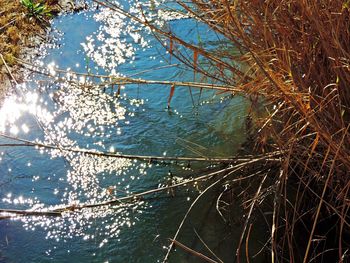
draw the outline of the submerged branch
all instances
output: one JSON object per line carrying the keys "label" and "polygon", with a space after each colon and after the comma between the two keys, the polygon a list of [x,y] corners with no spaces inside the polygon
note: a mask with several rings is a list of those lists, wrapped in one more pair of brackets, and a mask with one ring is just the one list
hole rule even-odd
{"label": "submerged branch", "polygon": [[79,82],[78,80],[70,80],[60,77],[58,77],[54,74],[47,71],[47,69],[32,64],[21,60],[16,60],[23,66],[30,66],[26,68],[33,72],[34,72],[50,77],[54,77],[56,81],[63,82],[67,82],[81,86],[85,88],[90,87],[95,87],[97,86],[104,87],[112,85],[142,84],[146,84],[163,85],[181,87],[190,87],[202,89],[207,89],[231,92],[235,93],[242,92],[242,89],[235,87],[237,86],[227,85],[215,84],[196,82],[175,81],[157,80],[148,80],[139,78],[123,77],[119,77],[111,75],[102,75],[87,73],[81,73],[70,71],[63,70],[59,69],[55,69],[54,72],[61,74],[64,74],[72,76],[81,76],[89,78],[106,79],[110,80],[106,82],[94,83]]}
{"label": "submerged branch", "polygon": [[185,251],[207,262],[214,263],[218,263],[218,262],[208,257],[203,254],[196,251],[186,246],[178,241],[172,239],[168,239],[172,242],[177,246],[184,250]]}
{"label": "submerged branch", "polygon": [[42,143],[23,139],[0,133],[0,136],[9,139],[21,142],[24,144],[18,144],[14,145],[19,147],[24,146],[38,147],[63,151],[77,153],[102,157],[122,158],[127,159],[152,162],[159,161],[189,162],[202,162],[225,163],[229,163],[246,162],[260,157],[267,161],[279,161],[278,157],[282,155],[280,151],[273,152],[259,156],[251,157],[253,156],[241,157],[231,157],[227,158],[209,157],[191,157],[169,156],[156,156],[136,155],[120,154],[116,153],[102,152],[96,150],[92,150],[77,148],[59,147],[52,145]]}
{"label": "submerged branch", "polygon": [[[221,179],[217,180],[214,184],[218,183],[218,182],[227,178],[227,177],[245,167],[255,163],[268,160],[268,158],[261,157],[232,166],[227,167],[218,171],[213,172],[201,176],[168,186],[161,187],[138,193],[97,203],[92,203],[78,204],[63,206],[56,208],[39,211],[26,210],[0,209],[0,214],[5,212],[5,218],[9,218],[13,213],[15,215],[11,217],[20,216],[54,216],[61,215],[65,212],[81,211],[82,209],[109,206],[125,202],[137,200],[145,196],[166,191],[175,188],[182,186],[186,186],[193,183],[207,180],[220,175],[223,175]],[[240,181],[251,177],[251,176],[234,179],[234,181]],[[174,239],[178,236],[176,235]]]}
{"label": "submerged branch", "polygon": [[[220,182],[221,182],[236,172],[237,172],[243,168],[243,167],[247,167],[259,160],[255,160],[255,161],[246,162],[246,163],[234,166],[232,170],[227,172],[222,178],[220,178],[203,190],[192,203],[182,220],[172,240],[176,240],[186,220],[192,209],[200,198],[209,190],[215,186]],[[172,249],[174,245],[173,241],[168,248],[167,252],[163,260],[163,263],[166,263],[168,260]],[[247,176],[245,177],[233,179],[231,181],[232,183],[250,178],[252,176]],[[264,178],[266,179],[267,175],[267,173]]]}

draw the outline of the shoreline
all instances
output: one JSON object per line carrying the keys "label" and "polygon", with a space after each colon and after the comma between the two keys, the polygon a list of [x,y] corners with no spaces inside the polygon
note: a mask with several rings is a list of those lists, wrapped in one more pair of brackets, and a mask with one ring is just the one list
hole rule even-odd
{"label": "shoreline", "polygon": [[[51,20],[63,13],[72,13],[81,11],[87,8],[85,1],[67,0],[47,0],[45,3],[51,15],[44,20],[40,20],[26,15],[27,10],[22,4],[17,1],[12,1],[8,3],[3,0],[0,0],[0,5],[4,10],[0,12],[3,17],[0,20],[0,54],[2,54],[6,63],[17,82],[22,83],[24,80],[24,70],[17,64],[16,59],[32,61],[38,56],[38,48],[47,41],[47,37],[48,31],[51,26]],[[0,106],[2,105],[6,97],[13,93],[13,88],[14,82],[9,73],[2,60],[0,60]]]}

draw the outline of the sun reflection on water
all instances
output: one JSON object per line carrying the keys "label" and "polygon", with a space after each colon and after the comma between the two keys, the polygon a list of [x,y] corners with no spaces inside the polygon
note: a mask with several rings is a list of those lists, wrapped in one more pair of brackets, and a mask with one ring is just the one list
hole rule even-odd
{"label": "sun reflection on water", "polygon": [[[32,91],[27,91],[21,96],[11,96],[6,98],[0,110],[0,131],[4,133],[7,131],[14,135],[18,135],[20,132],[29,133],[30,131],[30,125],[28,125],[28,119],[24,118],[23,114],[30,114],[45,123],[51,123],[53,120],[53,114],[46,109],[45,105],[40,105],[43,101],[36,92]],[[18,85],[16,90],[25,90],[25,85]]]}
{"label": "sun reflection on water", "polygon": [[[144,51],[151,47],[151,39],[152,31],[146,26],[132,19],[127,18],[124,14],[120,13],[108,8],[102,7],[93,17],[96,21],[100,23],[99,29],[93,34],[86,37],[86,41],[81,44],[86,54],[90,58],[100,67],[108,71],[112,75],[121,75],[118,71],[118,66],[125,63],[131,64],[137,59],[135,55],[137,51]],[[157,1],[147,1],[143,2],[135,1],[130,1],[128,10],[124,8],[120,1],[114,3],[141,21],[150,21],[156,26],[163,29],[168,21],[189,18],[189,16],[170,8],[166,9],[166,0],[159,0]]]}
{"label": "sun reflection on water", "polygon": [[[127,110],[122,104],[122,98],[104,92],[98,87],[85,90],[68,83],[64,83],[48,92],[55,95],[49,97],[55,105],[52,112],[45,108],[45,98],[34,91],[25,93],[24,99],[20,96],[12,96],[6,99],[0,112],[1,126],[1,132],[10,132],[21,137],[30,132],[30,127],[35,125],[35,117],[42,125],[42,143],[58,145],[62,147],[78,146],[79,141],[85,141],[90,145],[96,136],[100,143],[94,144],[104,149],[110,131],[115,130],[114,137],[121,133],[122,128],[117,126],[125,121]],[[46,149],[42,151],[49,155],[51,159],[64,159],[68,164],[65,177],[56,185],[52,185],[51,193],[56,197],[56,204],[50,208],[57,208],[63,205],[77,205],[83,203],[91,204],[106,201],[121,195],[130,194],[128,180],[134,180],[135,176],[126,176],[129,168],[137,165],[129,160],[120,158],[100,157],[85,155],[57,149]],[[141,213],[146,204],[142,201],[106,207],[87,208],[80,211],[63,213],[63,217],[19,217],[14,220],[20,220],[24,225],[25,229],[32,231],[39,227],[47,231],[47,238],[57,240],[68,239],[79,236],[86,240],[96,238],[97,234],[101,240],[100,248],[108,241],[105,237],[112,238],[117,236],[123,228],[133,226],[137,221],[137,214]],[[1,202],[38,211],[49,208],[44,201],[37,197],[14,196],[9,192]],[[40,182],[51,179],[36,175],[31,178],[38,185],[34,188],[40,188]],[[104,219],[103,225],[96,228],[94,225],[95,219]],[[133,100],[127,103],[131,106],[141,106],[143,102]],[[27,162],[27,167],[38,164]],[[28,114],[32,116],[32,120],[28,119]],[[89,231],[94,227],[93,234]]]}
{"label": "sun reflection on water", "polygon": [[[42,143],[57,146],[58,149],[44,149],[38,146],[34,149],[53,163],[52,168],[46,169],[47,175],[39,169],[46,164],[39,161],[26,159],[25,155],[22,166],[26,168],[32,184],[25,189],[31,188],[32,194],[7,193],[2,195],[2,203],[9,207],[14,206],[23,209],[31,209],[36,212],[68,205],[91,204],[112,200],[118,197],[132,194],[136,190],[143,189],[143,179],[151,168],[156,170],[159,166],[152,163],[138,163],[124,158],[99,157],[62,150],[64,148],[95,149],[118,153],[125,127],[136,117],[138,110],[144,111],[148,100],[129,97],[121,85],[122,95],[118,95],[109,86],[105,90],[94,83],[92,76],[78,76],[68,69],[66,74],[61,74],[56,62],[52,61],[46,64],[47,72],[55,77],[47,81],[41,76],[33,76],[43,82],[33,80],[16,88],[22,92],[6,99],[0,111],[0,131],[23,138],[30,138]],[[45,217],[41,216],[21,217],[13,219],[23,223],[25,230],[32,231],[41,227],[46,233],[46,238],[58,241],[80,237],[84,240],[100,240],[98,247],[104,247],[110,238],[117,238],[123,229],[133,227],[145,209],[149,204],[141,200],[131,202],[65,212],[59,217]],[[90,58],[100,67],[114,75],[121,75],[117,68],[122,64],[133,62],[136,58],[135,52],[150,48],[149,33],[120,15],[101,7],[93,17],[100,25],[98,31],[86,38],[86,42],[82,44],[86,56]],[[154,22],[163,27],[167,20],[186,18],[171,11],[157,11],[156,8],[166,1],[153,1],[155,10],[146,14],[150,20],[158,19]],[[142,17],[139,9],[132,5],[130,9],[133,14]],[[184,178],[173,176],[173,182],[181,182]],[[30,174],[29,169],[36,169],[36,173]],[[12,187],[23,186],[14,182]],[[132,189],[138,180],[138,188]],[[184,165],[183,170],[192,170]],[[40,60],[39,65],[46,66]],[[57,81],[62,77],[65,81]],[[78,63],[75,67],[82,67]],[[83,85],[76,85],[75,81]],[[145,7],[149,4],[146,0]],[[174,110],[175,115],[179,114]]]}

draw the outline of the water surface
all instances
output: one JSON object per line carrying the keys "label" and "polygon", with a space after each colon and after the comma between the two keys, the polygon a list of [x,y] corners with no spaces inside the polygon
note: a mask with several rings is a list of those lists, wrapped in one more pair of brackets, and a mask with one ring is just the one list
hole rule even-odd
{"label": "water surface", "polygon": [[[25,83],[17,87],[17,94],[6,99],[0,111],[0,129],[2,133],[32,141],[37,141],[62,148],[53,150],[36,147],[1,147],[0,178],[0,208],[17,209],[38,209],[86,203],[96,203],[178,182],[219,169],[218,165],[207,163],[185,162],[179,163],[145,162],[119,158],[99,157],[69,152],[61,149],[68,147],[137,155],[211,157],[227,157],[235,154],[244,138],[244,120],[248,107],[242,98],[210,91],[192,89],[192,99],[188,88],[176,87],[170,109],[166,108],[171,86],[138,84],[94,86],[93,83],[103,83],[113,79],[91,75],[129,76],[151,80],[166,80],[193,81],[194,73],[169,54],[159,42],[150,32],[126,18],[101,7],[92,9],[76,14],[61,15],[53,21],[49,44],[41,47],[42,57],[34,59],[37,65],[55,76],[48,77],[38,73],[30,73]],[[194,199],[207,184],[197,184],[131,202],[66,213],[61,217],[23,217],[0,221],[0,262],[45,262],[53,260],[57,262],[157,262],[163,259],[168,245],[183,217]],[[223,189],[219,187],[209,191],[193,209],[179,237],[180,241],[195,249],[205,251],[195,232],[226,262],[231,262],[234,254],[234,236],[241,230],[226,226],[215,209],[217,196]],[[221,40],[206,27],[186,17],[164,11],[163,3],[161,15],[155,11],[148,14],[161,27],[169,26],[173,32],[189,42],[206,45],[210,48],[215,48]],[[199,259],[175,251],[169,259],[173,262],[193,262]],[[1,143],[18,143],[9,139],[1,138]],[[211,81],[197,74],[196,79],[204,82]],[[126,8],[132,8],[135,3],[121,3]],[[76,75],[72,72],[89,73],[88,77]],[[59,73],[58,68],[69,73]]]}

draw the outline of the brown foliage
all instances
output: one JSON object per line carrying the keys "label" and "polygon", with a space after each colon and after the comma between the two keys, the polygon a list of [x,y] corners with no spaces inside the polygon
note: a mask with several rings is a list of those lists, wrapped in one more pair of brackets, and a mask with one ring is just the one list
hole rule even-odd
{"label": "brown foliage", "polygon": [[[46,26],[43,22],[33,19],[31,19],[26,16],[27,11],[19,1],[14,1],[0,0],[0,52],[5,58],[6,62],[11,65],[15,65],[15,58],[19,58],[21,47],[26,46],[28,41],[30,37],[42,34],[45,32],[45,26]],[[57,4],[57,0],[45,1],[49,6],[53,8]]]}
{"label": "brown foliage", "polygon": [[[209,50],[187,42],[168,31],[158,28],[144,18],[135,17],[109,1],[93,1],[121,13],[150,28],[158,39],[170,41],[170,54],[202,75],[235,87],[252,99],[252,106],[258,105],[262,100],[266,105],[266,118],[256,120],[256,131],[257,151],[272,150],[282,151],[284,155],[276,172],[275,178],[271,178],[270,183],[265,189],[273,195],[272,217],[270,222],[271,234],[270,243],[271,261],[304,262],[329,262],[329,255],[332,261],[345,261],[350,245],[347,240],[350,235],[349,202],[350,140],[349,132],[350,122],[350,95],[347,87],[350,82],[349,66],[350,62],[349,1],[337,0],[285,0],[281,1],[273,0],[209,0],[175,1],[194,17],[206,24],[213,30],[224,36],[229,44],[222,50]],[[249,238],[245,226],[240,244]],[[175,45],[183,47],[193,52],[181,52]],[[237,259],[239,260],[240,246],[237,250]],[[261,194],[262,183],[257,192]],[[198,60],[199,56],[202,60],[204,67]],[[250,205],[250,212],[256,201]],[[196,54],[190,58],[189,53]],[[248,216],[246,227],[251,216]]]}
{"label": "brown foliage", "polygon": [[[348,201],[350,161],[350,138],[349,134],[350,116],[350,95],[348,87],[350,80],[349,68],[350,56],[350,29],[349,9],[345,1],[274,1],[246,1],[242,0],[200,1],[193,0],[191,4],[180,2],[186,10],[218,32],[224,35],[239,51],[239,55],[221,51],[218,60],[214,60],[203,52],[198,52],[217,66],[215,76],[225,83],[239,87],[248,94],[261,96],[267,104],[268,115],[258,130],[257,138],[264,133],[262,144],[266,143],[268,133],[273,147],[281,150],[286,154],[281,163],[281,173],[274,181],[276,194],[274,211],[281,219],[272,221],[272,260],[298,261],[295,249],[302,253],[300,259],[307,263],[311,260],[318,261],[325,255],[316,249],[328,242],[326,235],[320,239],[314,240],[319,230],[321,221],[331,217],[336,222],[335,229],[337,240],[331,250],[337,249],[337,255],[340,261],[349,247],[342,235],[349,233]],[[298,246],[296,228],[300,225],[306,226],[307,235],[305,244]],[[220,61],[238,62],[243,67],[236,67],[237,72],[228,77],[226,72],[230,68]],[[286,187],[292,185],[298,188],[293,193]]]}

